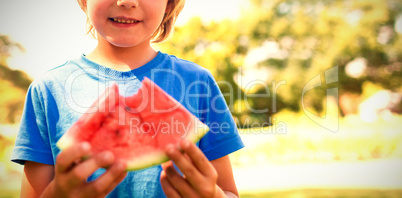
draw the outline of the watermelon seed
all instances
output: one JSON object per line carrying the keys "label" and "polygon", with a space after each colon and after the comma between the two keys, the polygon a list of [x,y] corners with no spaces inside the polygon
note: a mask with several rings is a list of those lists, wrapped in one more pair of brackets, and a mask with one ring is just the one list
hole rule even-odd
{"label": "watermelon seed", "polygon": [[125,106],[125,110],[130,113],[141,113],[137,110],[135,109],[137,108],[131,108],[127,106]]}

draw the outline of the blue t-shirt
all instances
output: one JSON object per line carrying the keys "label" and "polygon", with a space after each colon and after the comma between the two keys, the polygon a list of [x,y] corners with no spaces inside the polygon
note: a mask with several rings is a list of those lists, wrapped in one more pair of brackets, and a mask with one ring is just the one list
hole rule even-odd
{"label": "blue t-shirt", "polygon": [[[134,70],[123,72],[114,70],[97,64],[87,59],[84,55],[74,60],[70,60],[64,64],[49,71],[40,79],[34,81],[29,88],[20,127],[12,157],[12,161],[22,164],[26,161],[34,161],[40,163],[54,165],[56,158],[60,151],[56,144],[61,137],[80,116],[88,111],[93,102],[113,83],[118,83],[120,95],[129,96],[137,92],[144,77],[149,78],[170,95],[182,104],[193,114],[210,127],[210,131],[198,142],[198,146],[209,160],[213,160],[229,154],[244,146],[239,135],[233,119],[217,84],[209,71],[191,62],[180,59],[174,56],[159,52],[155,58],[146,64]],[[107,197],[165,197],[159,181],[161,166],[156,166],[137,171],[130,171],[125,179],[110,193]],[[88,180],[93,180],[102,174],[105,170],[100,168]]]}

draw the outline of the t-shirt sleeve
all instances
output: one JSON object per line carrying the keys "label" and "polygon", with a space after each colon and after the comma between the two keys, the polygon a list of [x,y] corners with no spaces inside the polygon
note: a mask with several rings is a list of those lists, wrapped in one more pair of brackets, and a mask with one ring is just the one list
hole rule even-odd
{"label": "t-shirt sleeve", "polygon": [[38,83],[34,82],[30,85],[28,90],[24,108],[19,130],[16,140],[14,149],[12,154],[11,161],[24,165],[25,161],[32,161],[45,164],[49,164],[53,165],[54,163],[50,145],[49,140],[47,129],[46,116],[44,109],[43,101],[43,97],[40,91],[40,87]]}
{"label": "t-shirt sleeve", "polygon": [[205,156],[210,160],[214,160],[227,155],[240,149],[244,147],[244,145],[239,134],[235,123],[230,111],[220,90],[216,82],[211,74],[209,73],[206,86],[203,95],[208,97],[203,97],[201,102],[201,106],[203,113],[201,113],[201,121],[205,123],[211,130],[200,140],[199,145],[200,149],[204,152]]}

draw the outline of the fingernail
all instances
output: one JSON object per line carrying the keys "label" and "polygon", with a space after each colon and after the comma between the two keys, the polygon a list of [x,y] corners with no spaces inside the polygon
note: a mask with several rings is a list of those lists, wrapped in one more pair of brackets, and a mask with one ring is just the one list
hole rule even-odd
{"label": "fingernail", "polygon": [[112,159],[112,154],[110,152],[106,152],[102,154],[102,158],[106,161],[111,161]]}
{"label": "fingernail", "polygon": [[118,162],[117,167],[117,169],[122,171],[126,169],[126,164],[125,166],[124,162]]}
{"label": "fingernail", "polygon": [[190,142],[187,140],[183,140],[182,144],[183,146],[183,148],[188,148],[190,146]]}
{"label": "fingernail", "polygon": [[83,144],[82,142],[81,149],[84,151],[88,151],[90,148],[90,144],[86,142],[84,142]]}
{"label": "fingernail", "polygon": [[172,145],[168,145],[166,150],[167,154],[173,154],[174,152],[174,146]]}

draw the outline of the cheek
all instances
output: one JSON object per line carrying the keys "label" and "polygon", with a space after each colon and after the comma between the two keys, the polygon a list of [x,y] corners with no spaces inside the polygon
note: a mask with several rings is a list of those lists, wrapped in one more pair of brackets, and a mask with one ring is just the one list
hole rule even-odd
{"label": "cheek", "polygon": [[93,1],[88,1],[87,6],[87,13],[86,11],[87,16],[93,25],[105,19],[107,12],[107,6],[104,4],[106,3],[102,3],[99,1],[95,1],[97,3],[92,3]]}
{"label": "cheek", "polygon": [[152,17],[153,19],[153,26],[156,26],[157,29],[161,24],[163,21],[164,16],[164,12],[154,12]]}
{"label": "cheek", "polygon": [[150,14],[154,20],[162,21],[164,15],[166,11],[166,7],[167,1],[147,1],[143,2],[143,9],[145,9],[144,11]]}

